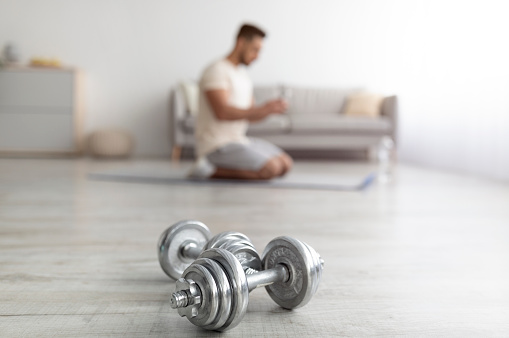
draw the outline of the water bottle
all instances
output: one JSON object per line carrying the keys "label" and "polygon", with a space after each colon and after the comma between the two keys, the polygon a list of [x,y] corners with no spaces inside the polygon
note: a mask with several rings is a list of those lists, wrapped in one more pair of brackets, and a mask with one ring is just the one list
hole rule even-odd
{"label": "water bottle", "polygon": [[291,99],[292,95],[292,89],[284,85],[280,85],[279,90],[279,98],[288,102]]}
{"label": "water bottle", "polygon": [[392,162],[394,154],[393,155],[394,149],[394,142],[391,137],[387,136],[383,136],[378,145],[377,153],[378,163],[379,168],[378,169],[378,181],[382,183],[389,183],[392,179]]}

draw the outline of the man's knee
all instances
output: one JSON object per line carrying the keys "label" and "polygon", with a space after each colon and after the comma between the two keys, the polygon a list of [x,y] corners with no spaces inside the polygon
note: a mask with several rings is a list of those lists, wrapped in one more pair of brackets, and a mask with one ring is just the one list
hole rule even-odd
{"label": "man's knee", "polygon": [[271,179],[280,176],[284,170],[282,161],[277,157],[276,157],[269,159],[265,164],[258,172],[259,178],[262,179]]}

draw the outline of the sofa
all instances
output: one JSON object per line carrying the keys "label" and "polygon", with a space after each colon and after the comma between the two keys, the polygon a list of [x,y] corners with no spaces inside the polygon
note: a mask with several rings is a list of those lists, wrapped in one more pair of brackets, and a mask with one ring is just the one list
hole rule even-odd
{"label": "sofa", "polygon": [[[281,115],[272,115],[262,121],[250,124],[248,131],[248,136],[259,137],[273,143],[287,151],[298,150],[314,151],[319,150],[347,150],[364,151],[368,158],[373,151],[377,147],[384,136],[390,137],[396,145],[397,139],[397,96],[380,97],[376,114],[367,117],[362,114],[351,114],[347,111],[352,98],[364,91],[357,89],[329,89],[309,88],[290,86],[255,86],[254,91],[255,103],[259,104],[286,94],[289,105],[288,111]],[[197,108],[197,85],[177,85],[172,89],[170,97],[170,121],[172,152],[172,159],[177,161],[180,156],[182,148],[194,147],[194,118]]]}

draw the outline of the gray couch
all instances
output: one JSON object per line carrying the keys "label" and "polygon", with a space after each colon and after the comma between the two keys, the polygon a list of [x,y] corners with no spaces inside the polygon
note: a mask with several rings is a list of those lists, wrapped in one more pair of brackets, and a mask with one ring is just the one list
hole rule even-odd
{"label": "gray couch", "polygon": [[[389,136],[396,142],[397,132],[397,100],[396,96],[385,97],[382,104],[381,116],[376,118],[349,116],[343,114],[346,99],[348,95],[358,91],[354,89],[321,89],[294,87],[285,87],[290,89],[292,94],[289,99],[289,111],[283,115],[272,116],[260,122],[250,124],[248,135],[262,138],[277,145],[286,150],[367,150],[374,149],[379,143],[382,137]],[[194,147],[194,119],[188,109],[182,88],[178,86],[172,90],[170,106],[171,120],[171,140],[173,148],[172,159],[179,159],[182,147]],[[255,102],[259,104],[271,99],[277,98],[281,90],[281,86],[254,87]]]}

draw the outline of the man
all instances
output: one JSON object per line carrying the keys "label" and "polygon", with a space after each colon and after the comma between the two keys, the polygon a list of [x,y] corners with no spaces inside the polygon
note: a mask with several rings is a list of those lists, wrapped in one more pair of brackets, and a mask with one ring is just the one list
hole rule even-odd
{"label": "man", "polygon": [[226,58],[215,62],[205,69],[199,84],[200,92],[199,112],[196,122],[196,151],[199,159],[190,176],[229,179],[251,179],[266,180],[281,176],[288,172],[292,166],[292,159],[279,148],[263,140],[245,137],[249,121],[259,121],[272,114],[282,114],[287,108],[287,103],[283,100],[273,100],[258,106],[254,106],[253,91],[253,86],[245,68],[256,60],[261,49],[265,33],[258,28],[250,25],[243,25],[238,33],[234,49]]}

